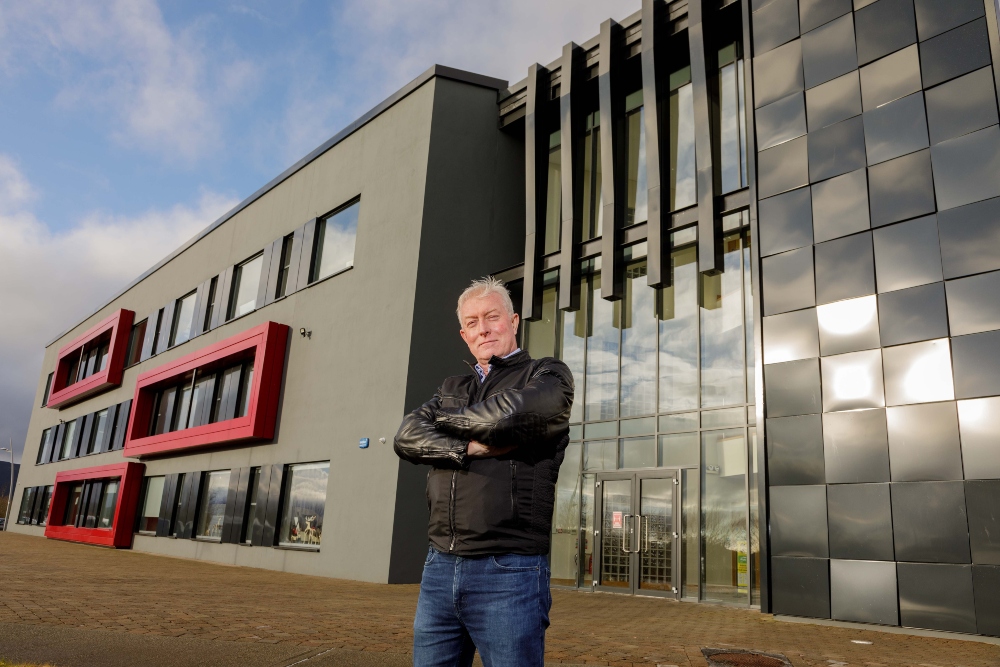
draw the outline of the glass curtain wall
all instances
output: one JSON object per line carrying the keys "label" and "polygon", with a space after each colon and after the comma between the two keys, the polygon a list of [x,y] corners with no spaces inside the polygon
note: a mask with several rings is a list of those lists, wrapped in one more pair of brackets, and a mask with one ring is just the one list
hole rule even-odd
{"label": "glass curtain wall", "polygon": [[580,237],[581,241],[586,241],[602,236],[603,220],[602,175],[600,135],[600,117],[599,112],[588,113],[585,119],[585,132],[580,141],[580,149],[583,165],[581,182],[582,188],[581,216],[582,226]]}
{"label": "glass curtain wall", "polygon": [[558,251],[560,247],[562,208],[561,193],[561,131],[550,133],[549,140],[545,224],[545,232],[543,253],[548,254]]}
{"label": "glass curtain wall", "polygon": [[671,244],[671,274],[668,286],[657,290],[647,286],[645,250],[641,245],[626,250],[625,295],[618,303],[601,298],[600,259],[586,260],[581,266],[581,308],[573,313],[557,310],[557,271],[544,275],[542,319],[525,324],[524,345],[532,356],[556,356],[569,365],[577,385],[571,416],[571,440],[559,477],[554,518],[551,564],[555,584],[587,587],[593,582],[594,478],[599,471],[664,467],[682,468],[679,531],[682,597],[742,604],[756,604],[757,554],[756,466],[752,366],[752,315],[748,215],[742,211],[724,219],[724,272],[714,277],[698,273],[695,229],[673,232]]}
{"label": "glass curtain wall", "polygon": [[670,210],[678,210],[697,204],[693,92],[690,67],[688,66],[670,74],[669,80],[668,116],[669,128],[669,162]]}
{"label": "glass curtain wall", "polygon": [[744,69],[740,43],[733,43],[721,48],[718,55],[719,71],[719,88],[718,95],[720,119],[719,126],[719,144],[720,150],[719,177],[723,194],[748,186],[747,171],[746,138],[745,134],[746,120],[744,89]]}

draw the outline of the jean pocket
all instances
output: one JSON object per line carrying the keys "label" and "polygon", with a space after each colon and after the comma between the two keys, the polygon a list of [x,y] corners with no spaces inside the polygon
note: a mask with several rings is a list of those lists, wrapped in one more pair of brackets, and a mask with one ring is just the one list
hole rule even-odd
{"label": "jean pocket", "polygon": [[430,565],[434,560],[438,552],[433,547],[429,547],[427,555],[425,559],[425,566]]}
{"label": "jean pocket", "polygon": [[490,557],[491,564],[501,571],[512,571],[519,572],[538,571],[540,568],[540,557],[535,555],[503,554]]}

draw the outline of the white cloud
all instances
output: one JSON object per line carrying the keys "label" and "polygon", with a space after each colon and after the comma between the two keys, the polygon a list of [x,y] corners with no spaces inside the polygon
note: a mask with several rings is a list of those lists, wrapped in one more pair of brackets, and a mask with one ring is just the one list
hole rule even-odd
{"label": "white cloud", "polygon": [[110,134],[124,146],[135,147],[189,163],[219,147],[225,112],[259,79],[257,69],[250,61],[214,47],[209,54],[207,33],[212,21],[208,17],[180,30],[170,31],[155,0],[119,0],[112,2],[41,3],[37,2],[6,3],[0,9],[0,67],[13,76],[32,63],[58,78],[62,87],[55,101],[61,109],[92,108],[114,120]]}
{"label": "white cloud", "polygon": [[[0,331],[0,442],[12,436],[18,449],[24,438],[45,345],[55,336],[87,316],[113,294],[236,204],[235,199],[206,191],[194,205],[176,205],[167,210],[151,210],[133,218],[92,212],[67,229],[55,232],[33,214],[28,206],[32,189],[13,161],[0,153],[0,200],[9,206],[0,211],[0,309],[6,325]],[[20,206],[8,205],[19,200]]]}

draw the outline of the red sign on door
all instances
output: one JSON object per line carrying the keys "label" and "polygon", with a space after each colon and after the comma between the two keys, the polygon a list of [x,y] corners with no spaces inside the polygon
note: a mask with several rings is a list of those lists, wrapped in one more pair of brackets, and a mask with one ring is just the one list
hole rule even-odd
{"label": "red sign on door", "polygon": [[612,529],[622,529],[623,525],[623,512],[617,511],[613,512],[612,523]]}

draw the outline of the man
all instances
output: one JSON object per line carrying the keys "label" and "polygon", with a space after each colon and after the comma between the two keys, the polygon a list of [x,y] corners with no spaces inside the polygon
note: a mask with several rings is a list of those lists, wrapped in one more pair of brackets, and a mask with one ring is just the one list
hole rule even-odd
{"label": "man", "polygon": [[470,666],[477,647],[486,667],[541,667],[550,605],[548,555],[555,483],[568,440],[568,422],[573,395],[573,377],[565,364],[549,357],[535,361],[517,347],[518,318],[503,282],[491,278],[474,281],[460,296],[457,309],[462,337],[477,362],[473,374],[447,378],[433,398],[405,418],[395,438],[395,451],[404,460],[433,466],[427,482],[430,545],[425,563],[414,625],[414,666]]}

